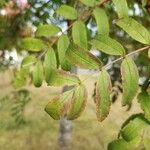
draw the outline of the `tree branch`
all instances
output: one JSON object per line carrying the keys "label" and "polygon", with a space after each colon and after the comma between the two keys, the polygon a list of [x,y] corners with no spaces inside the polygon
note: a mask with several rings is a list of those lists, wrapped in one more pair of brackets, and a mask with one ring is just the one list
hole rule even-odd
{"label": "tree branch", "polygon": [[150,47],[150,45],[146,46],[142,48],[136,50],[128,54],[113,61],[103,67],[104,68],[106,69],[111,65],[125,58],[126,57],[130,56],[143,51],[146,50],[148,50]]}

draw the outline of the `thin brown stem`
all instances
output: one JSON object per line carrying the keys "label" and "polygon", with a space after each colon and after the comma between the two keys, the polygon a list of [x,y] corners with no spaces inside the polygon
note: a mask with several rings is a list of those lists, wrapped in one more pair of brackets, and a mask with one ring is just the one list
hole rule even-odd
{"label": "thin brown stem", "polygon": [[[126,57],[128,57],[135,54],[149,49],[150,47],[150,45],[149,45],[147,46],[146,46],[142,48],[136,50],[128,54],[123,57],[121,57],[115,60],[110,63],[105,65],[106,66],[103,66],[104,69],[108,69],[109,67],[110,66],[123,59]],[[87,77],[87,78],[82,80],[82,82],[84,82],[90,78],[92,77],[90,76],[91,77]],[[92,74],[93,77],[95,74]]]}
{"label": "thin brown stem", "polygon": [[108,67],[117,62],[125,58],[126,57],[133,55],[137,53],[141,52],[150,48],[150,45],[149,45],[147,46],[146,46],[142,48],[136,50],[128,54],[123,57],[121,57],[113,61],[108,64],[106,64],[103,68],[107,69]]}

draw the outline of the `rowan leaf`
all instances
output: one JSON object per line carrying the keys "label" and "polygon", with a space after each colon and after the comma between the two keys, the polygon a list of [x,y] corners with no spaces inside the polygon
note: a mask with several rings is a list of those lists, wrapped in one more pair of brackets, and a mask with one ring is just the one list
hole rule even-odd
{"label": "rowan leaf", "polygon": [[122,139],[117,139],[119,140],[111,141],[113,142],[109,143],[108,148],[108,150],[128,150],[129,149],[129,145],[126,141]]}
{"label": "rowan leaf", "polygon": [[69,102],[72,97],[74,91],[73,90],[69,90],[71,91],[68,91],[64,93],[59,97],[54,98],[46,105],[45,110],[54,120],[59,120],[60,118],[65,116],[67,112],[70,107],[70,102]]}
{"label": "rowan leaf", "polygon": [[35,56],[31,55],[30,55],[26,57],[22,60],[21,66],[24,67],[28,67],[28,66],[33,64],[37,62],[37,58]]}
{"label": "rowan leaf", "polygon": [[73,120],[79,117],[85,108],[87,100],[87,94],[86,89],[84,85],[80,85],[77,87],[76,88],[74,92],[73,97],[72,97],[70,106],[71,106],[67,114],[67,119],[72,120]]}
{"label": "rowan leaf", "polygon": [[99,36],[101,37],[97,40],[95,39],[90,42],[94,48],[95,48],[107,54],[114,55],[123,55],[125,54],[125,50],[124,48],[120,43],[113,39],[107,36]]}
{"label": "rowan leaf", "polygon": [[140,104],[143,111],[144,111],[145,117],[146,118],[150,120],[150,94],[146,92],[141,92],[138,96],[138,101]]}
{"label": "rowan leaf", "polygon": [[105,11],[103,10],[105,9],[100,8],[96,7],[98,8],[95,8],[93,13],[96,20],[97,25],[98,29],[98,33],[102,35],[109,35],[109,23],[108,18]]}
{"label": "rowan leaf", "polygon": [[24,49],[29,50],[27,51],[37,52],[47,49],[47,46],[42,40],[34,38],[28,37],[29,38],[24,38],[22,41],[22,45],[20,46]]}
{"label": "rowan leaf", "polygon": [[76,10],[74,8],[67,5],[61,5],[56,11],[57,14],[64,17],[66,19],[74,20],[77,19],[78,15]]}
{"label": "rowan leaf", "polygon": [[82,68],[89,69],[100,69],[102,66],[102,62],[96,57],[89,52],[82,49],[76,46],[72,47],[74,46],[70,46],[67,51],[66,54],[66,56],[70,63],[74,65],[78,66]]}
{"label": "rowan leaf", "polygon": [[49,49],[45,55],[44,62],[44,64],[42,65],[44,65],[45,79],[48,84],[50,79],[51,78],[51,74],[54,68],[55,70],[57,67],[57,62],[55,53],[53,49],[51,48],[49,48]]}
{"label": "rowan leaf", "polygon": [[35,86],[36,87],[40,87],[42,84],[44,76],[43,75],[43,69],[42,62],[40,61],[38,61],[35,66],[33,72],[33,83]]}
{"label": "rowan leaf", "polygon": [[40,25],[37,29],[37,30],[35,34],[37,37],[49,37],[54,36],[60,32],[61,31],[60,28],[55,25],[50,24],[52,25],[48,24],[43,24],[45,25]]}
{"label": "rowan leaf", "polygon": [[138,70],[134,62],[131,58],[125,58],[121,65],[121,70],[123,89],[123,96],[122,94],[123,99],[122,104],[123,106],[128,105],[129,105],[133,102],[132,101],[134,98],[138,91],[139,85],[138,87],[138,83],[139,77]]}
{"label": "rowan leaf", "polygon": [[58,54],[60,64],[64,61],[67,49],[68,49],[70,42],[68,36],[63,34],[64,35],[60,35],[62,36],[60,37],[57,44]]}
{"label": "rowan leaf", "polygon": [[85,24],[81,21],[77,21],[73,24],[72,31],[72,35],[74,43],[81,47],[82,48],[86,49],[86,51],[88,46],[87,41],[87,33]]}
{"label": "rowan leaf", "polygon": [[127,1],[125,0],[113,0],[113,2],[114,4],[119,17],[120,18],[128,17],[128,8]]}
{"label": "rowan leaf", "polygon": [[141,116],[139,116],[137,117],[132,120],[127,124],[125,125],[121,131],[121,135],[125,141],[126,140],[128,142],[133,140],[142,134],[143,130],[149,125],[149,123],[146,119]]}
{"label": "rowan leaf", "polygon": [[138,137],[133,140],[129,142],[128,142],[123,139],[119,139],[115,140],[110,143],[109,142],[108,149],[109,150],[129,150],[138,149],[140,144],[141,144],[141,137]]}
{"label": "rowan leaf", "polygon": [[70,71],[72,68],[72,66],[70,62],[65,58],[62,62],[61,64],[61,68],[66,71]]}
{"label": "rowan leaf", "polygon": [[109,75],[107,71],[106,70],[102,70],[98,79],[96,86],[96,99],[97,113],[97,117],[99,121],[103,121],[107,116],[109,114],[111,102],[110,96],[112,87],[111,82],[110,76]]}
{"label": "rowan leaf", "polygon": [[146,44],[150,44],[150,32],[142,25],[135,20],[131,18],[122,18],[124,19],[120,19],[117,23],[118,26],[120,27],[126,32],[134,39],[137,41],[139,41],[141,43]]}
{"label": "rowan leaf", "polygon": [[68,72],[61,70],[53,70],[51,74],[51,77],[50,77],[48,85],[52,86],[56,86],[69,85],[76,85],[80,84],[80,80],[77,76],[73,75]]}

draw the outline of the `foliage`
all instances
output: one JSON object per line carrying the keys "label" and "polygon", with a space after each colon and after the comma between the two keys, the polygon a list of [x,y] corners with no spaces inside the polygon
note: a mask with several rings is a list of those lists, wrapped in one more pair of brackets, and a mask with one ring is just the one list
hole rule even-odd
{"label": "foliage", "polygon": [[[54,119],[58,120],[62,117],[72,120],[78,118],[85,107],[87,96],[85,87],[83,85],[84,81],[81,81],[77,76],[65,71],[64,72],[63,63],[65,61],[71,65],[90,70],[95,68],[99,73],[99,77],[96,84],[96,97],[97,117],[99,121],[103,121],[108,115],[110,110],[112,85],[110,76],[107,70],[120,61],[122,65],[118,67],[121,73],[116,75],[122,77],[122,86],[123,90],[122,103],[123,106],[131,106],[133,99],[139,94],[138,99],[142,109],[144,110],[142,117],[138,115],[127,123],[121,130],[121,139],[113,142],[108,146],[108,149],[115,149],[121,146],[125,149],[130,149],[130,146],[136,145],[138,143],[136,138],[141,136],[143,129],[144,131],[149,123],[149,100],[150,100],[148,91],[149,85],[149,62],[148,53],[143,56],[147,59],[145,65],[147,69],[146,69],[144,77],[147,79],[143,85],[142,90],[146,93],[142,94],[138,93],[139,85],[139,73],[143,73],[143,68],[139,64],[141,60],[140,58],[143,54],[138,55],[136,60],[137,66],[131,56],[131,55],[146,51],[150,48],[150,33],[148,29],[142,25],[138,19],[129,14],[129,10],[136,4],[132,0],[128,5],[126,0],[116,0],[108,1],[110,0],[98,1],[94,0],[90,2],[87,0],[83,0],[79,1],[71,1],[70,3],[56,4],[56,9],[54,9],[55,14],[61,21],[61,19],[69,25],[65,31],[58,26],[58,23],[44,24],[39,25],[33,36],[24,38],[21,41],[18,47],[29,52],[28,59],[22,61],[27,63],[27,66],[22,66],[16,75],[16,79],[14,83],[15,87],[20,87],[26,83],[27,78],[31,73],[33,83],[36,87],[40,87],[45,79],[48,86],[71,86],[71,89],[65,92],[60,96],[53,99],[48,103],[45,109],[48,114]],[[132,51],[127,49],[129,46],[124,47],[126,40],[119,40],[122,38],[128,38],[128,41],[132,41],[132,46],[137,44],[139,49]],[[110,64],[103,62],[103,55],[106,55],[107,59],[112,58],[116,58]],[[115,14],[114,11],[115,9],[119,17],[110,18],[107,12],[112,11],[111,13]],[[100,57],[93,55],[91,51],[93,49],[100,51]],[[90,34],[90,29],[91,31],[94,25],[97,29],[95,35]],[[35,60],[30,53],[36,56]],[[140,72],[138,69],[137,65],[140,66]],[[118,59],[112,55],[119,56]],[[145,7],[145,0],[142,6]],[[114,7],[110,8],[112,3]],[[89,25],[93,26],[89,29]],[[113,32],[111,29],[115,28]],[[114,24],[108,22],[114,22]]]}

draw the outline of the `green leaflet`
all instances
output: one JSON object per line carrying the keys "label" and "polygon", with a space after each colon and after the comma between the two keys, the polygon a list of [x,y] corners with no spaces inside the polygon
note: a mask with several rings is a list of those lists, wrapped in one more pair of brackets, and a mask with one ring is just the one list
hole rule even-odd
{"label": "green leaflet", "polygon": [[67,114],[67,119],[72,120],[78,118],[85,108],[85,107],[87,100],[87,94],[85,86],[81,85],[76,88],[71,101],[71,105],[69,106],[71,106]]}
{"label": "green leaflet", "polygon": [[129,146],[129,145],[126,141],[122,139],[119,139],[114,141],[110,143],[109,142],[108,149],[109,150],[128,150]]}
{"label": "green leaflet", "polygon": [[42,40],[34,38],[28,37],[29,38],[24,38],[22,41],[22,45],[20,46],[24,49],[29,50],[27,51],[37,52],[47,49],[47,46]]}
{"label": "green leaflet", "polygon": [[72,35],[74,43],[81,47],[82,48],[86,49],[86,51],[88,47],[87,40],[87,33],[85,24],[81,21],[77,21],[73,24],[72,31]]}
{"label": "green leaflet", "polygon": [[66,52],[69,46],[70,42],[68,36],[63,34],[64,35],[61,35],[59,39],[57,44],[58,54],[60,64],[63,62],[66,54]]}
{"label": "green leaflet", "polygon": [[70,63],[72,63],[74,65],[78,66],[82,68],[89,69],[100,69],[102,66],[102,62],[96,57],[89,52],[82,49],[78,47],[72,47],[68,48],[68,49],[66,53],[66,56]]}
{"label": "green leaflet", "polygon": [[142,134],[143,130],[149,125],[146,119],[139,116],[140,117],[137,117],[132,120],[127,124],[125,125],[121,131],[121,135],[123,138],[124,139],[128,142],[133,140]]}
{"label": "green leaflet", "polygon": [[138,97],[138,101],[140,104],[143,111],[144,111],[145,117],[146,118],[150,120],[150,94],[146,92],[143,92],[139,94]]}
{"label": "green leaflet", "polygon": [[33,83],[35,86],[36,87],[40,87],[42,85],[43,79],[43,69],[42,62],[40,61],[38,61],[35,66],[33,72]]}
{"label": "green leaflet", "polygon": [[122,18],[124,19],[120,19],[117,23],[118,26],[120,27],[130,35],[131,37],[137,41],[138,41],[144,44],[150,44],[150,32],[148,32],[148,30],[143,26],[135,20],[131,18]]}
{"label": "green leaflet", "polygon": [[105,9],[99,8],[95,8],[93,13],[96,20],[97,25],[98,29],[98,33],[102,35],[109,35],[109,23],[108,18],[104,10]]}
{"label": "green leaflet", "polygon": [[138,81],[139,77],[138,70],[134,62],[131,58],[125,58],[122,63],[121,66],[121,70],[123,89],[123,96],[122,94],[123,99],[122,104],[123,106],[128,105],[130,105],[131,104],[133,99],[137,93],[138,91],[139,86],[138,85]]}
{"label": "green leaflet", "polygon": [[102,36],[97,40],[95,40],[95,39],[90,42],[94,48],[95,48],[107,54],[114,55],[123,55],[125,54],[125,50],[124,48],[120,43],[113,39],[107,36]]}
{"label": "green leaflet", "polygon": [[51,74],[54,68],[55,70],[57,67],[57,62],[55,53],[53,49],[51,48],[50,48],[45,55],[44,61],[44,65],[45,79],[48,84],[51,77]]}
{"label": "green leaflet", "polygon": [[148,51],[148,57],[150,60],[150,48]]}
{"label": "green leaflet", "polygon": [[128,16],[128,8],[127,1],[125,0],[113,0],[113,2],[117,11],[119,18],[129,17]]}
{"label": "green leaflet", "polygon": [[137,138],[136,138],[133,140],[129,142],[125,141],[126,140],[122,139],[115,140],[110,143],[109,142],[108,149],[109,150],[133,150],[141,148],[140,147],[141,142],[141,138],[139,137]]}
{"label": "green leaflet", "polygon": [[106,70],[102,70],[98,79],[96,86],[96,97],[97,113],[97,117],[99,121],[103,121],[107,116],[109,114],[111,102],[110,96],[112,87],[111,82],[111,81],[110,77],[107,71]]}
{"label": "green leaflet", "polygon": [[96,3],[96,0],[80,0],[82,3],[90,7],[94,7]]}
{"label": "green leaflet", "polygon": [[25,85],[26,82],[29,75],[29,67],[24,67],[22,68],[18,71],[16,72],[15,76],[15,80],[13,82],[13,86],[16,88],[20,88]]}
{"label": "green leaflet", "polygon": [[49,37],[54,36],[61,31],[60,28],[55,25],[50,24],[52,25],[46,24],[44,25],[40,25],[37,29],[36,33],[34,34],[38,37]]}
{"label": "green leaflet", "polygon": [[27,67],[34,64],[37,60],[38,59],[34,56],[32,55],[30,55],[26,57],[22,60],[21,66],[23,67]]}
{"label": "green leaflet", "polygon": [[51,79],[50,77],[48,85],[52,86],[56,86],[69,85],[76,85],[80,84],[80,80],[77,76],[73,75],[68,72],[66,72],[62,70],[53,70],[53,72],[51,74]]}
{"label": "green leaflet", "polygon": [[72,68],[72,66],[69,61],[65,58],[62,62],[61,64],[61,68],[66,71],[70,71]]}
{"label": "green leaflet", "polygon": [[45,110],[54,120],[58,120],[62,117],[66,115],[67,112],[70,107],[70,103],[69,102],[71,98],[72,100],[73,90],[70,91],[68,91],[64,93],[59,97],[53,99],[46,105]]}
{"label": "green leaflet", "polygon": [[149,138],[145,138],[147,139],[144,139],[144,145],[146,150],[149,150],[150,148],[150,139]]}
{"label": "green leaflet", "polygon": [[64,17],[66,19],[74,20],[77,19],[78,15],[76,10],[74,8],[67,5],[61,5],[56,11],[57,14]]}

